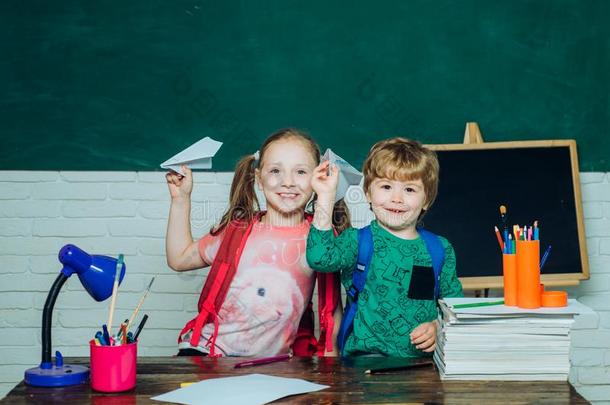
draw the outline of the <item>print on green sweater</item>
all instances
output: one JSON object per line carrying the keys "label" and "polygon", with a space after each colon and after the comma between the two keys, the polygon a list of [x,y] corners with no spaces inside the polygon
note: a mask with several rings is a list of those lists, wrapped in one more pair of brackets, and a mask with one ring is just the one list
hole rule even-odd
{"label": "print on green sweater", "polygon": [[[358,308],[354,321],[354,328],[346,343],[345,350],[346,355],[372,353],[403,357],[419,357],[429,355],[417,349],[410,342],[409,335],[413,329],[422,323],[435,320],[438,314],[434,296],[434,275],[430,257],[423,239],[406,240],[396,237],[373,221],[371,227],[374,244],[374,251],[364,289],[359,297]],[[331,230],[321,231],[312,226],[308,237],[307,248],[307,260],[312,269],[322,272],[341,272],[342,283],[347,290],[352,285],[352,273],[357,260],[358,242],[357,228],[349,228],[336,238]],[[440,297],[463,297],[461,284],[457,278],[455,254],[452,246],[446,239],[441,237],[445,253],[445,261],[441,275]]]}

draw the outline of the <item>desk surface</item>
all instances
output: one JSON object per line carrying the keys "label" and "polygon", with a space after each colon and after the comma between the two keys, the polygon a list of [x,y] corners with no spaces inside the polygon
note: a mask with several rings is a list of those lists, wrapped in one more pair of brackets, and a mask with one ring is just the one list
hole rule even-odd
{"label": "desk surface", "polygon": [[[117,394],[105,394],[92,391],[89,384],[60,388],[30,387],[21,382],[0,402],[8,404],[26,403],[31,404],[69,403],[104,404],[160,404],[161,402],[149,400],[151,397],[179,388],[181,382],[190,382],[211,378],[257,373],[305,379],[309,381],[331,386],[323,391],[289,397],[273,402],[295,404],[337,403],[348,404],[401,403],[480,403],[509,402],[513,404],[528,403],[568,404],[588,402],[581,397],[568,382],[444,381],[440,382],[437,371],[431,366],[407,370],[391,374],[365,375],[364,370],[372,366],[361,359],[355,364],[349,359],[329,358],[293,358],[288,361],[234,370],[233,365],[241,360],[233,358],[211,359],[207,358],[163,357],[142,357],[138,359],[137,384],[134,390]],[[72,364],[88,364],[89,358],[72,358],[65,361]]]}

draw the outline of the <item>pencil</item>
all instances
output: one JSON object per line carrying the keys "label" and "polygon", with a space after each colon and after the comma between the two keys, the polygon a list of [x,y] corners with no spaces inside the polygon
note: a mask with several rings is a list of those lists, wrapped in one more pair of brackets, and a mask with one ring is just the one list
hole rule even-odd
{"label": "pencil", "polygon": [[540,262],[540,266],[539,269],[541,270],[545,264],[551,251],[551,245],[549,245],[544,253],[542,258]]}
{"label": "pencil", "polygon": [[109,314],[107,326],[109,334],[111,335],[113,315],[115,307],[116,301],[116,297],[118,292],[118,288],[120,276],[123,264],[123,254],[119,254],[117,262],[114,280],[113,289],[110,308],[109,310]]}
{"label": "pencil", "polygon": [[370,369],[364,371],[365,374],[373,374],[390,373],[415,368],[425,367],[433,365],[433,361],[427,361],[425,362],[417,363],[399,366],[393,367]]}
{"label": "pencil", "polygon": [[504,251],[504,244],[501,237],[500,232],[497,226],[494,226],[494,229],[501,251]]}
{"label": "pencil", "polygon": [[235,364],[234,368],[239,368],[251,366],[255,366],[272,363],[287,360],[293,356],[290,354],[285,354],[283,355],[275,356],[271,357],[255,359],[247,361],[242,362]]}
{"label": "pencil", "polygon": [[456,304],[451,307],[454,309],[471,308],[476,307],[493,306],[500,305],[504,305],[504,300],[500,300],[498,301],[494,301],[476,302],[461,304]]}

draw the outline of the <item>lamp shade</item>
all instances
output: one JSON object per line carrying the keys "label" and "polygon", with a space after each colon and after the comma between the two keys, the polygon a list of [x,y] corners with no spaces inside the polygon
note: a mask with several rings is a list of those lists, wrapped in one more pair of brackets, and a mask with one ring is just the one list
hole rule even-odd
{"label": "lamp shade", "polygon": [[[63,265],[62,273],[68,277],[76,272],[83,286],[96,301],[103,301],[111,296],[112,292],[117,263],[117,259],[111,257],[100,255],[90,255],[74,245],[68,244],[63,247],[59,253],[59,260]],[[125,265],[123,262],[119,282],[122,282],[125,272]]]}

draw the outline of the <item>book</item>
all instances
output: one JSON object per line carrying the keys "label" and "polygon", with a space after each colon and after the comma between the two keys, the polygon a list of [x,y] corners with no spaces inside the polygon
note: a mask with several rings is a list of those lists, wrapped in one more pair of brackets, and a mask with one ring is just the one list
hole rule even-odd
{"label": "book", "polygon": [[433,358],[442,379],[451,380],[517,380],[566,381],[570,368],[569,352],[570,344],[570,330],[576,315],[589,309],[575,300],[569,300],[568,306],[563,308],[542,308],[533,310],[516,308],[498,304],[498,298],[446,298],[439,301],[439,327],[437,333],[437,344]]}

